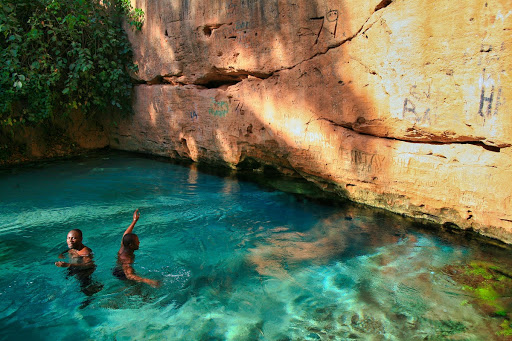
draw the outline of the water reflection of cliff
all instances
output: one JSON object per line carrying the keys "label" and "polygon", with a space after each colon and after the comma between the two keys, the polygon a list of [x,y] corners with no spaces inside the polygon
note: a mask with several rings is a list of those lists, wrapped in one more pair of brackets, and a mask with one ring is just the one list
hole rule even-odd
{"label": "water reflection of cliff", "polygon": [[357,207],[349,206],[340,212],[323,219],[309,230],[302,232],[292,232],[286,227],[279,227],[272,230],[270,235],[251,249],[248,258],[260,275],[282,278],[289,277],[292,270],[305,262],[309,262],[316,265],[325,264],[333,260],[347,258],[368,253],[374,248],[385,245],[394,244],[407,236],[406,228],[398,224],[397,218],[387,214],[375,215],[374,211],[365,215],[365,209]]}

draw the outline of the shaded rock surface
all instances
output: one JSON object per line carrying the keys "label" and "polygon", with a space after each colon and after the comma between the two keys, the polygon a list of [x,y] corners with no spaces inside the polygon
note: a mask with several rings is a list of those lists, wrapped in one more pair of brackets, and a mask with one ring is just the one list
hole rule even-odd
{"label": "shaded rock surface", "polygon": [[0,127],[0,166],[8,166],[21,163],[46,159],[64,158],[89,152],[96,149],[102,149],[109,146],[109,128],[110,124],[106,118],[96,117],[86,117],[81,111],[75,111],[66,116],[60,117],[54,117],[46,122],[40,123],[34,126]]}
{"label": "shaded rock surface", "polygon": [[305,2],[277,0],[157,1],[134,0],[132,4],[145,10],[146,20],[141,33],[129,32],[139,70],[134,102],[135,116],[121,120],[111,134],[110,145],[116,148],[233,167],[254,159],[256,165],[271,165],[283,173],[301,176],[324,189],[355,201],[439,223],[452,223],[510,243],[512,239],[512,127],[511,112],[512,20],[512,11],[507,0],[474,0],[462,6],[452,1],[442,0],[435,2],[392,0],[362,2],[318,0]]}

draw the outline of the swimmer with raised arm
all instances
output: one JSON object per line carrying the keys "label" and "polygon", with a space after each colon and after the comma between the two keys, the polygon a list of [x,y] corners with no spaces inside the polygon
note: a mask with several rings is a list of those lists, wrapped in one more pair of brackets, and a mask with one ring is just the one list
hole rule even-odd
{"label": "swimmer with raised arm", "polygon": [[158,287],[161,283],[158,281],[138,276],[135,272],[132,265],[133,265],[135,258],[134,251],[139,249],[139,244],[140,244],[138,236],[132,232],[140,216],[137,208],[133,215],[133,221],[123,234],[120,250],[118,252],[117,264],[113,272],[115,276],[121,279],[125,279],[145,283],[153,287]]}

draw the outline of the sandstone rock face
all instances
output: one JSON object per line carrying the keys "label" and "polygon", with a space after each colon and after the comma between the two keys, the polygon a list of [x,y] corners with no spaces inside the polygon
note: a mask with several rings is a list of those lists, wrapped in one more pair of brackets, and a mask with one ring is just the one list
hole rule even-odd
{"label": "sandstone rock face", "polygon": [[54,117],[45,124],[34,126],[22,126],[16,127],[11,130],[8,128],[0,129],[0,145],[10,145],[11,151],[11,155],[0,157],[0,165],[9,165],[38,160],[51,158],[64,157],[80,154],[92,149],[99,149],[109,147],[109,139],[108,128],[110,124],[105,118],[97,117],[86,117],[81,111],[75,111],[64,117]]}
{"label": "sandstone rock face", "polygon": [[395,0],[372,1],[204,0],[133,0],[133,5],[145,10],[146,20],[141,33],[130,33],[141,83],[135,90],[135,115],[121,122],[111,135],[111,145],[117,148],[210,163],[223,163],[234,167],[249,159],[275,166],[284,173],[300,175],[325,189],[359,202],[439,223],[449,222],[510,243],[512,238],[512,10],[508,0],[474,0],[461,4],[447,0],[434,2]]}

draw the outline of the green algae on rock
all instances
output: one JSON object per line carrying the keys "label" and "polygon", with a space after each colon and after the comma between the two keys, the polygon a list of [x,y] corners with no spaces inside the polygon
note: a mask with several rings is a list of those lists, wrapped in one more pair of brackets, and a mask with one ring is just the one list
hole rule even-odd
{"label": "green algae on rock", "polygon": [[486,261],[473,261],[468,264],[460,265],[448,265],[444,267],[442,271],[449,276],[456,282],[462,285],[462,289],[470,294],[468,300],[464,300],[464,304],[470,303],[485,313],[492,317],[499,318],[505,317],[506,318],[500,326],[502,330],[498,332],[498,335],[512,335],[512,329],[509,322],[512,314],[512,276],[508,271],[498,264]]}

